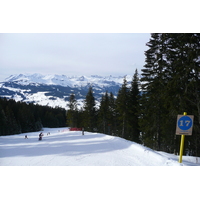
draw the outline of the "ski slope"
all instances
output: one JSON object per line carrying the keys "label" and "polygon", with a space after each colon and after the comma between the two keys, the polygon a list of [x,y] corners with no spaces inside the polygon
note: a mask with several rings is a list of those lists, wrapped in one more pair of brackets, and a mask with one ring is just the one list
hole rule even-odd
{"label": "ski slope", "polygon": [[[98,133],[85,132],[83,136],[81,131],[71,131],[67,128],[53,128],[55,129],[44,128],[43,134],[44,134],[42,142],[37,139],[40,132],[33,132],[24,134],[5,136],[0,136],[0,166],[200,166],[200,158],[188,156],[183,156],[183,162],[179,164],[177,155],[170,154],[163,152],[159,152],[130,141],[121,138]],[[26,134],[29,139],[24,139]],[[50,135],[46,134],[50,131]]]}

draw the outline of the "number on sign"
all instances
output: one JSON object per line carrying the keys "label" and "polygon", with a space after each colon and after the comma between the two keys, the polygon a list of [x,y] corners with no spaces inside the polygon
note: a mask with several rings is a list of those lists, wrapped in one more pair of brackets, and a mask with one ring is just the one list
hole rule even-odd
{"label": "number on sign", "polygon": [[183,126],[183,119],[182,121],[181,119],[180,124],[179,126]]}
{"label": "number on sign", "polygon": [[185,131],[186,130],[190,129],[192,125],[192,119],[190,117],[186,116],[181,116],[183,117],[179,118],[178,122],[178,126],[180,129]]}
{"label": "number on sign", "polygon": [[189,125],[191,121],[187,120],[186,122],[185,120],[186,126],[190,126]]}
{"label": "number on sign", "polygon": [[194,116],[192,115],[178,115],[177,119],[177,123],[176,134],[179,135],[192,135],[193,120]]}
{"label": "number on sign", "polygon": [[[189,126],[189,125],[191,121],[187,120],[186,121],[182,120],[180,120],[180,125],[178,126]],[[185,123],[185,124],[182,123],[186,122]]]}

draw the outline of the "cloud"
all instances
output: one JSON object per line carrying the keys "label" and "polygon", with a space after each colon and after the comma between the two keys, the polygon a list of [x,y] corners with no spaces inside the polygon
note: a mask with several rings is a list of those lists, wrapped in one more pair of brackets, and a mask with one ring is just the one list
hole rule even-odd
{"label": "cloud", "polygon": [[[97,74],[100,75],[116,75],[133,74],[136,66],[139,69],[143,67],[144,63],[144,52],[146,48],[145,44],[149,41],[150,34],[128,33],[62,33],[27,33],[19,34],[11,33],[9,34],[0,34],[2,43],[0,50],[1,56],[0,61],[2,74],[0,78],[2,77],[6,78],[7,75],[18,73],[42,73],[65,74],[76,75],[74,74],[85,75]],[[133,67],[132,63],[135,63]]]}

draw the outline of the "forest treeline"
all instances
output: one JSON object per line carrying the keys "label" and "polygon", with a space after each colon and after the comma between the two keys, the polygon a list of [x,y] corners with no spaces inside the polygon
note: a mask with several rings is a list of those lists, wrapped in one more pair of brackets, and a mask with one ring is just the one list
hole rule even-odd
{"label": "forest treeline", "polygon": [[[2,134],[17,133],[24,131],[33,131],[35,129],[40,130],[43,126],[52,127],[66,126],[84,128],[84,130],[92,132],[98,132],[121,137],[147,146],[155,150],[178,154],[180,146],[180,135],[175,135],[177,115],[185,112],[189,115],[194,115],[193,131],[191,136],[185,136],[185,154],[200,156],[200,34],[188,33],[189,34],[181,33],[162,33],[164,34],[152,33],[150,40],[146,44],[148,48],[145,52],[145,64],[141,70],[140,79],[137,70],[135,70],[131,83],[127,84],[126,76],[116,98],[112,93],[105,92],[102,97],[98,106],[93,94],[92,85],[89,89],[84,101],[84,108],[78,109],[75,93],[70,95],[67,111],[60,108],[55,109],[36,105],[17,102],[10,100],[1,99],[0,108],[0,130]],[[7,123],[6,127],[8,128],[7,132],[1,127]],[[12,106],[7,104],[12,102]]]}
{"label": "forest treeline", "polygon": [[144,67],[142,71],[141,85],[143,93],[141,101],[140,120],[140,125],[143,137],[143,140],[146,145],[154,149],[172,152],[174,151],[179,151],[180,141],[180,136],[175,136],[176,123],[177,115],[185,112],[189,115],[194,115],[194,123],[192,136],[185,136],[185,149],[189,155],[200,155],[200,34],[190,33],[166,33],[164,34],[151,34],[151,38],[147,44],[148,49],[145,53],[146,58]]}
{"label": "forest treeline", "polygon": [[83,110],[77,110],[75,96],[71,94],[69,108],[67,115],[68,123],[72,126],[77,126],[84,127],[89,131],[97,131],[102,133],[115,135],[133,141],[138,142],[155,150],[163,151],[171,153],[179,153],[180,143],[180,136],[175,134],[176,128],[177,115],[185,112],[189,115],[194,115],[193,130],[192,136],[185,136],[185,150],[184,154],[200,156],[200,34],[190,33],[166,33],[162,34],[154,33],[146,44],[148,48],[145,52],[145,62],[139,79],[137,69],[135,72],[130,87],[127,86],[126,78],[124,78],[124,82],[115,99],[112,94],[105,93],[102,97],[99,108],[95,104],[91,87],[86,97],[85,104]]}
{"label": "forest treeline", "polygon": [[67,110],[67,124],[71,127],[83,127],[85,131],[94,132],[98,132],[116,136],[122,137],[129,140],[134,141],[139,143],[140,141],[139,118],[139,114],[138,109],[139,105],[140,93],[138,83],[139,83],[138,74],[137,70],[136,70],[131,83],[129,87],[125,76],[122,86],[119,91],[116,98],[112,93],[105,92],[107,93],[103,94],[98,106],[93,94],[92,86],[90,87],[88,92],[84,101],[84,105],[82,109],[77,109],[77,101],[74,94],[71,94],[68,106],[70,110]]}
{"label": "forest treeline", "polygon": [[47,106],[35,105],[33,103],[17,102],[16,101],[12,99],[0,98],[0,135],[9,135],[29,132],[40,131],[41,131],[43,127],[62,127],[66,126],[66,113],[65,109],[59,108],[60,107],[52,108]]}

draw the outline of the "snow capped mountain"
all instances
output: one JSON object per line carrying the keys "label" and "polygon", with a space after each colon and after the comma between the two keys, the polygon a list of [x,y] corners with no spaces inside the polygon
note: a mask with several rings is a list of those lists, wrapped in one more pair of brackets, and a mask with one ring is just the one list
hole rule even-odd
{"label": "snow capped mountain", "polygon": [[27,85],[31,83],[45,84],[48,85],[57,85],[68,86],[72,86],[72,81],[71,83],[70,79],[63,75],[48,75],[34,74],[30,75],[26,74],[20,74],[18,75],[12,75],[6,79],[6,82],[14,82],[23,85]]}
{"label": "snow capped mountain", "polygon": [[[103,86],[111,85],[112,84],[116,84],[121,85],[125,76],[113,77],[115,76],[106,76],[104,77],[96,75],[86,76],[75,76],[69,77],[65,75],[51,75],[53,74],[45,75],[40,74],[34,73],[36,74],[22,74],[12,75],[4,80],[7,82],[14,82],[23,85],[27,85],[31,83],[36,83],[41,84],[52,85],[71,86],[69,87],[78,86],[85,86],[88,84],[97,84]],[[127,82],[131,81],[132,77],[130,75],[126,75]]]}
{"label": "snow capped mountain", "polygon": [[[20,74],[12,75],[4,80],[6,81],[0,83],[0,97],[5,97],[13,99],[17,101],[31,102],[36,103],[40,105],[48,105],[53,107],[58,106],[65,108],[67,108],[67,102],[68,104],[70,94],[74,93],[78,102],[78,106],[81,107],[83,106],[83,102],[90,86],[92,86],[94,92],[94,96],[98,103],[102,95],[107,91],[108,93],[112,92],[114,96],[117,96],[118,91],[122,84],[125,76],[118,76],[120,77],[112,76],[104,76],[106,77],[96,75],[86,76],[71,76],[71,77],[64,75],[52,75],[54,74],[45,75],[34,73],[36,74]],[[132,76],[126,75],[127,82],[130,83],[132,79]]]}

